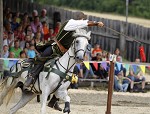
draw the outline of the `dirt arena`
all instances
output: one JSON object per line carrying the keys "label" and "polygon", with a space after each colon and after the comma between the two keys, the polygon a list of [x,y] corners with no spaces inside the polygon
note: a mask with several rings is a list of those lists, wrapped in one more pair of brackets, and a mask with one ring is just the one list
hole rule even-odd
{"label": "dirt arena", "polygon": [[[74,90],[70,89],[69,92],[71,99],[71,113],[69,114],[105,114],[107,102],[107,91],[103,91],[89,90],[82,89]],[[112,106],[112,111],[111,109],[112,114],[150,114],[150,92],[146,93],[123,93],[115,92],[113,93]],[[17,112],[16,114],[40,114],[40,103],[38,103],[37,104],[36,99],[34,99],[24,107]],[[10,105],[6,108],[5,104],[1,106],[0,109],[0,114],[8,114],[9,112],[9,108],[15,104],[19,99],[20,93],[18,89],[15,93],[15,95],[12,99]],[[45,114],[64,114],[61,112],[59,112],[47,107],[47,113]],[[61,100],[60,105],[63,109],[64,105],[64,104]]]}

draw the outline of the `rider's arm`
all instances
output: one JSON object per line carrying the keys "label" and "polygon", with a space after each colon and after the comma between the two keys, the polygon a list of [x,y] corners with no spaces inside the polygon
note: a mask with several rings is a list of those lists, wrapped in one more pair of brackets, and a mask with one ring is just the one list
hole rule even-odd
{"label": "rider's arm", "polygon": [[86,20],[77,20],[71,19],[71,21],[70,19],[64,28],[64,30],[69,31],[75,31],[73,30],[84,28],[90,26],[101,26],[101,28],[104,24],[102,22],[98,22]]}

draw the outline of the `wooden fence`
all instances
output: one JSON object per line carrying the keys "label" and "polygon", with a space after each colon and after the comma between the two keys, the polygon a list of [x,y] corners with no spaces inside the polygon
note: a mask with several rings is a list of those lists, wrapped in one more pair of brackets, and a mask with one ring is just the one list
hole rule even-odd
{"label": "wooden fence", "polygon": [[[99,17],[92,16],[88,16],[88,19],[91,20],[98,21],[102,21],[106,26],[111,28],[119,32],[125,33],[127,36],[132,37],[130,38],[125,38],[125,37],[114,32],[110,30],[105,28],[93,27],[89,27],[88,29],[92,31],[92,38],[90,42],[92,45],[93,47],[95,43],[99,43],[103,49],[109,52],[113,53],[115,49],[116,48],[120,48],[122,56],[128,60],[131,61],[132,61],[136,60],[134,59],[139,57],[139,48],[140,44],[136,42],[132,39],[133,38],[141,42],[141,43],[144,47],[147,60],[147,62],[150,62],[150,28],[147,28],[136,24],[128,23],[126,28],[126,23],[122,21],[107,19]],[[52,6],[46,5],[40,5],[36,3],[32,3],[28,2],[31,0],[4,0],[4,9],[5,7],[9,7],[14,11],[27,12],[31,14],[34,9],[36,9],[40,14],[41,9],[43,8],[47,9],[47,13],[50,18],[53,18],[53,13],[57,11],[58,12],[60,12],[61,16],[61,22],[63,23],[64,21],[69,19],[73,17],[74,13],[73,11],[69,11],[64,9]]]}

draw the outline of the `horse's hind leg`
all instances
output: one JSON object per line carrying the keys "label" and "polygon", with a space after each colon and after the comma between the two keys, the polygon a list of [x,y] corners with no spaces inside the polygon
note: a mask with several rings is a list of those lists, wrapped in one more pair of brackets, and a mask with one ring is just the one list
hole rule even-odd
{"label": "horse's hind leg", "polygon": [[13,114],[18,110],[23,107],[37,95],[35,93],[23,91],[22,96],[20,100],[15,106],[10,109],[10,114]]}

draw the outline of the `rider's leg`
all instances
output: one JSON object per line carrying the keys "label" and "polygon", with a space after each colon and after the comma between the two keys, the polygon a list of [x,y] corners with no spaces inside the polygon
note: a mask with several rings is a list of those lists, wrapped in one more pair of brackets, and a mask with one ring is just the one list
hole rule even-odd
{"label": "rider's leg", "polygon": [[48,46],[50,47],[47,47],[41,55],[41,57],[45,57],[50,56],[53,54],[52,46]]}
{"label": "rider's leg", "polygon": [[[29,87],[32,82],[33,84],[33,79],[36,80],[38,76],[38,75],[43,68],[43,65],[39,64],[38,65],[37,61],[35,61],[37,64],[30,70],[31,72],[30,71],[26,81],[24,85],[27,87]],[[52,50],[52,46],[48,46],[50,47],[47,47],[41,55],[41,57],[46,57],[52,55],[53,51]],[[38,60],[38,59],[37,58],[37,60]],[[43,64],[44,64],[44,63],[43,62]]]}
{"label": "rider's leg", "polygon": [[59,99],[55,97],[57,96],[54,95],[53,96],[48,104],[48,106],[57,110],[62,111],[62,109],[60,108],[58,103]]}
{"label": "rider's leg", "polygon": [[36,80],[38,76],[38,75],[43,68],[43,65],[41,64],[37,64],[32,68],[31,72],[29,72],[27,79],[28,80],[26,80],[24,85],[27,87],[29,87],[32,82],[33,84],[33,81],[37,81]]}

